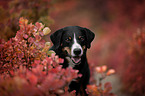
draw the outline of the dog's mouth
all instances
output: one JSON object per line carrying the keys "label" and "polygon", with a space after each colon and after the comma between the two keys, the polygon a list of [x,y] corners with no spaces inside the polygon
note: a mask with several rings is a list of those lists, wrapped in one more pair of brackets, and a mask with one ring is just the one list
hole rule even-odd
{"label": "dog's mouth", "polygon": [[69,54],[68,53],[65,49],[65,55],[66,53],[67,57],[69,57],[72,62],[73,63],[77,65],[81,63],[81,57],[79,56],[72,56]]}
{"label": "dog's mouth", "polygon": [[71,57],[72,62],[76,64],[80,64],[81,62],[81,57]]}

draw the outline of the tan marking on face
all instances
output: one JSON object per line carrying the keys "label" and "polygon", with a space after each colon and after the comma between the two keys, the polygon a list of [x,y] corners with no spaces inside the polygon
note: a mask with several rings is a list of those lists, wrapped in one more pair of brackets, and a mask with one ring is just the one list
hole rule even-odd
{"label": "tan marking on face", "polygon": [[69,40],[71,40],[71,37],[69,37]]}
{"label": "tan marking on face", "polygon": [[69,52],[67,53],[70,54],[70,48],[68,47],[64,47],[64,51],[65,51]]}
{"label": "tan marking on face", "polygon": [[83,50],[87,48],[86,47],[85,44],[82,48]]}
{"label": "tan marking on face", "polygon": [[79,36],[79,38],[80,40],[82,36]]}

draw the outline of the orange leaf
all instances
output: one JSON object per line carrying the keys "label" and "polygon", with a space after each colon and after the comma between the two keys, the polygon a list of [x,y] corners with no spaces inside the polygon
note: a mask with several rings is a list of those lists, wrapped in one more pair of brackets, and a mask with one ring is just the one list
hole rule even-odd
{"label": "orange leaf", "polygon": [[108,70],[109,71],[105,74],[108,76],[115,73],[115,70],[113,69],[112,69]]}

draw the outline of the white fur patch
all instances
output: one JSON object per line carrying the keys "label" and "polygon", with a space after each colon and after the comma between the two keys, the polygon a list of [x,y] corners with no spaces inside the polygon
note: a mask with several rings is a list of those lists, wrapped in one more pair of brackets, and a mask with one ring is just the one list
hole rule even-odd
{"label": "white fur patch", "polygon": [[69,67],[70,67],[74,68],[75,66],[75,65],[72,61],[70,57],[66,57],[67,61],[68,61]]}
{"label": "white fur patch", "polygon": [[78,42],[77,43],[76,37],[74,32],[74,42],[71,48],[71,55],[74,56],[75,56],[74,51],[75,48],[77,48],[81,49],[81,54],[78,56],[82,56],[83,52],[83,50],[81,46]]}
{"label": "white fur patch", "polygon": [[[69,67],[70,67],[74,68],[76,64],[73,62],[74,60],[77,61],[74,59],[77,59],[72,57],[76,56],[74,53],[74,49],[78,48],[82,51],[81,52],[79,56],[81,57],[83,54],[83,50],[81,46],[78,42],[77,43],[76,37],[74,32],[74,40],[73,38],[74,43],[73,43],[70,51],[71,57],[66,57],[67,61],[68,61]],[[82,59],[80,57],[79,61]],[[73,60],[73,61],[72,62],[72,60]]]}

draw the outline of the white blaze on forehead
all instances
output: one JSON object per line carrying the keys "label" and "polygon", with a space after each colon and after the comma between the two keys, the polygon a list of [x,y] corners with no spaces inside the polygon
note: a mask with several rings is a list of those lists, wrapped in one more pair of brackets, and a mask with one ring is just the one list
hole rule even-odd
{"label": "white blaze on forehead", "polygon": [[74,32],[74,39],[73,40],[74,42],[71,48],[71,54],[72,56],[76,56],[74,53],[74,49],[77,48],[81,49],[81,54],[78,56],[82,56],[83,52],[81,45],[77,42],[76,36]]}

